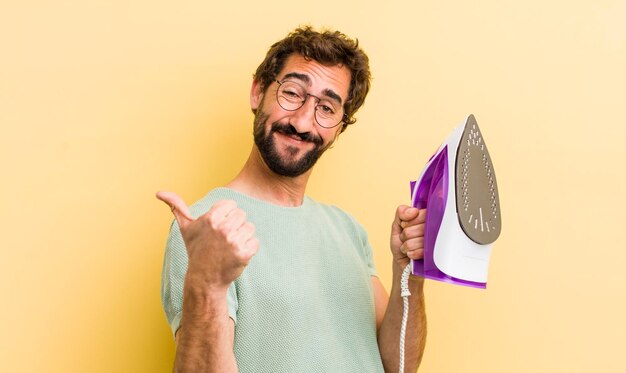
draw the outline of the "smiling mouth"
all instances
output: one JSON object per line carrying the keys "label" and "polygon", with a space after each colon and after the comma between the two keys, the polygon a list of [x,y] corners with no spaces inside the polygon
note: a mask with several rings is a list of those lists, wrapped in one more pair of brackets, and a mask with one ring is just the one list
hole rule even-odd
{"label": "smiling mouth", "polygon": [[288,152],[294,155],[302,151],[307,151],[311,148],[315,148],[315,144],[308,140],[302,138],[296,134],[288,134],[282,133],[277,131],[276,135],[283,138],[283,140],[279,140],[286,148]]}
{"label": "smiling mouth", "polygon": [[305,138],[306,136],[298,133],[294,133],[290,131],[285,131],[281,129],[276,129],[275,132],[285,137],[301,142],[310,142],[309,140]]}
{"label": "smiling mouth", "polygon": [[270,131],[278,133],[295,141],[302,142],[308,142],[313,144],[317,146],[321,146],[323,142],[322,139],[315,136],[308,132],[304,133],[299,133],[292,125],[288,124],[284,124],[274,123]]}
{"label": "smiling mouth", "polygon": [[316,148],[316,144],[312,141],[302,137],[307,137],[299,134],[288,133],[278,130],[273,134],[277,137],[282,139],[277,141],[281,143],[290,154],[295,155],[302,152],[307,152]]}
{"label": "smiling mouth", "polygon": [[300,136],[296,134],[291,134],[280,133],[280,132],[278,133],[286,137],[299,142],[311,142],[309,141],[304,139]]}

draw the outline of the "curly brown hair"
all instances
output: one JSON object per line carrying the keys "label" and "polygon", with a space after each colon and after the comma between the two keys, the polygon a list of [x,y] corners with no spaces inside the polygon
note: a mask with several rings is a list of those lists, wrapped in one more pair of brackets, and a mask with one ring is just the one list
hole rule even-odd
{"label": "curly brown hair", "polygon": [[325,30],[321,32],[316,31],[310,26],[298,27],[286,37],[271,46],[264,60],[258,67],[253,78],[260,83],[264,92],[274,80],[282,69],[288,57],[294,54],[300,54],[306,59],[311,59],[328,66],[343,65],[351,71],[351,79],[348,97],[344,105],[345,118],[340,132],[345,130],[347,126],[357,121],[353,116],[363,104],[369,90],[371,77],[368,57],[359,46],[357,39],[353,40],[341,32]]}

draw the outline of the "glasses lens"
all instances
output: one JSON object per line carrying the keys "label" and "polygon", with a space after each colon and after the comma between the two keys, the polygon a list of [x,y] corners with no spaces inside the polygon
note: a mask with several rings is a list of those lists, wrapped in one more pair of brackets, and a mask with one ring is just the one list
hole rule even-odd
{"label": "glasses lens", "polygon": [[[309,95],[304,87],[294,82],[287,81],[280,84],[276,94],[279,105],[284,109],[289,111],[293,111],[297,110],[303,106],[306,100]],[[316,120],[321,127],[330,128],[337,126],[343,120],[343,107],[334,101],[325,99],[320,99],[315,96],[312,96],[318,100],[315,110],[315,116]]]}
{"label": "glasses lens", "polygon": [[283,109],[291,111],[299,109],[304,104],[306,96],[306,92],[303,87],[295,83],[289,82],[283,82],[279,87],[277,94],[277,100],[280,105]]}
{"label": "glasses lens", "polygon": [[338,107],[331,102],[327,101],[320,101],[316,107],[315,115],[319,125],[326,128],[331,128],[337,125],[341,122],[343,115],[343,111],[341,107]]}

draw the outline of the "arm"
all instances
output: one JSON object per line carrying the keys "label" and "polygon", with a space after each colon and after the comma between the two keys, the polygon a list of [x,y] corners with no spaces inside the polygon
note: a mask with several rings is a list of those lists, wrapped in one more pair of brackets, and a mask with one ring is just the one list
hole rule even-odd
{"label": "arm", "polygon": [[[385,311],[381,317],[380,326],[378,330],[378,343],[382,361],[386,372],[397,372],[399,361],[399,348],[400,332],[403,309],[403,301],[400,295],[400,278],[402,270],[394,262],[393,277],[393,282],[390,299],[386,297],[386,291],[378,278],[372,277],[375,288],[383,289],[374,292],[380,294],[375,300],[378,310],[378,304],[387,304]],[[426,342],[426,317],[423,293],[423,279],[415,276],[409,276],[409,287],[411,294],[409,298],[409,316],[407,324],[405,342],[405,372],[415,372],[420,365]]]}
{"label": "arm", "polygon": [[233,352],[234,322],[228,315],[228,309],[226,297],[226,291],[209,291],[201,286],[196,286],[188,275],[185,280],[183,307],[184,311],[180,327],[176,334],[176,353],[174,365],[174,372],[237,372],[237,367]]}
{"label": "arm", "polygon": [[[373,282],[377,314],[378,338],[378,343],[384,367],[386,372],[397,372],[399,368],[399,345],[403,308],[403,300],[400,294],[400,280],[402,272],[409,263],[409,259],[420,259],[423,255],[423,227],[425,211],[401,206],[398,210],[392,227],[391,242],[391,249],[394,257],[393,264],[393,276],[391,294],[389,298],[379,279],[374,277]],[[409,276],[409,289],[411,293],[409,300],[409,316],[407,324],[405,344],[405,372],[416,372],[420,364],[425,347],[427,326],[423,290],[424,279],[416,276]],[[380,314],[384,308],[384,315]]]}
{"label": "arm", "polygon": [[252,257],[257,252],[259,244],[254,235],[254,226],[246,220],[245,212],[237,208],[233,201],[219,201],[208,212],[197,219],[193,219],[182,199],[173,193],[159,192],[156,196],[169,205],[179,225],[188,255],[188,268],[185,278],[183,293],[183,314],[180,327],[176,336],[177,347],[174,368],[174,372],[237,372],[237,367],[233,352],[234,323],[228,314],[227,297],[227,290],[230,285],[241,273]]}

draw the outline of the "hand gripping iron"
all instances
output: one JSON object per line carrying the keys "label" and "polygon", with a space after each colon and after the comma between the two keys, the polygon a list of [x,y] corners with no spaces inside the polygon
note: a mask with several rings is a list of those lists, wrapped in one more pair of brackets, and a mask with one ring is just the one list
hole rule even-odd
{"label": "hand gripping iron", "polygon": [[492,244],[499,236],[501,229],[501,216],[496,179],[492,162],[482,135],[474,116],[470,115],[449,136],[427,163],[418,180],[411,183],[413,206],[422,209],[427,208],[424,235],[424,257],[420,260],[412,260],[412,273],[426,278],[449,283],[479,288],[486,288],[489,261]]}

